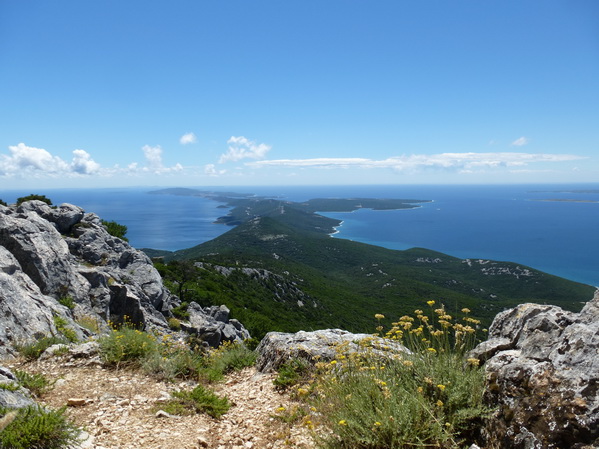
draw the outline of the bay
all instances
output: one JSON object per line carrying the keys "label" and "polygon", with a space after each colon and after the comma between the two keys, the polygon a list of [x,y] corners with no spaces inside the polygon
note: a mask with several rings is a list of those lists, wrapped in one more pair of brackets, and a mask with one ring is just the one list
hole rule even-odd
{"label": "bay", "polygon": [[[420,204],[419,208],[393,211],[376,211],[364,209],[349,213],[322,213],[344,221],[333,238],[344,238],[394,249],[421,247],[439,251],[456,257],[490,259],[515,262],[583,283],[599,286],[599,184],[559,185],[523,185],[443,186],[439,185],[349,186],[308,186],[196,187],[207,190],[230,191],[300,201],[321,197],[332,198],[369,197],[433,200]],[[213,223],[216,218],[228,212],[221,204],[205,198],[167,195],[151,195],[147,193],[158,188],[142,187],[116,189],[50,189],[34,192],[47,195],[56,205],[66,201],[81,206],[87,211],[96,213],[106,220],[114,220],[127,226],[129,240],[134,247],[173,250],[187,248],[212,239],[229,230],[227,226]],[[10,203],[32,191],[0,191],[0,198]]]}

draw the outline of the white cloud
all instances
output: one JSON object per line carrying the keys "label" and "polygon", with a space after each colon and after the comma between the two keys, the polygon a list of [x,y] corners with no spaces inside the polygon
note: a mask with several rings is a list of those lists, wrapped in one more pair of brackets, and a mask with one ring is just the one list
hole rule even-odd
{"label": "white cloud", "polygon": [[0,171],[9,174],[23,170],[30,171],[38,171],[50,173],[57,173],[69,171],[69,164],[64,161],[60,157],[54,156],[44,149],[28,146],[20,142],[17,146],[9,146],[10,156],[3,155],[0,164]]}
{"label": "white cloud", "polygon": [[117,176],[121,174],[129,174],[133,175],[146,173],[163,174],[183,171],[184,167],[178,163],[171,167],[165,167],[162,160],[162,148],[158,146],[153,147],[146,144],[142,149],[146,161],[145,165],[141,165],[137,162],[132,162],[122,169],[117,165],[110,167],[103,167],[93,159],[89,153],[82,149],[77,149],[72,152],[73,156],[70,163],[57,156],[53,155],[45,149],[27,146],[23,143],[9,147],[9,154],[0,154],[0,177],[21,178],[72,178],[95,175],[106,177]]}
{"label": "white cloud", "polygon": [[362,158],[328,158],[268,160],[252,162],[246,164],[255,167],[272,167],[333,168],[358,168],[362,169],[387,168],[399,171],[408,171],[429,168],[467,170],[486,168],[509,167],[523,166],[539,162],[563,162],[584,159],[580,156],[564,154],[542,154],[509,152],[499,153],[471,153],[445,153],[430,155],[414,155],[393,157],[381,160]]}
{"label": "white cloud", "polygon": [[511,143],[511,146],[523,146],[529,143],[530,139],[526,138],[527,137],[522,136]]}
{"label": "white cloud", "polygon": [[77,149],[73,151],[73,159],[71,165],[72,170],[77,173],[84,174],[90,174],[97,173],[100,169],[100,165],[91,158],[91,155],[84,150]]}
{"label": "white cloud", "polygon": [[149,169],[159,170],[163,168],[162,159],[162,148],[158,145],[154,147],[147,145],[142,146],[142,150],[146,159],[147,165]]}
{"label": "white cloud", "polygon": [[[149,145],[144,145],[142,148],[146,161],[146,166],[140,169],[145,172],[151,172],[155,174],[160,174],[172,172],[183,171],[183,166],[179,163],[178,163],[171,167],[167,167],[163,165],[162,156],[163,151],[160,145],[155,146],[153,147]],[[133,169],[133,171],[138,170],[137,166],[130,164],[129,167]]]}
{"label": "white cloud", "polygon": [[217,176],[222,175],[226,173],[226,170],[222,169],[223,170],[216,170],[216,166],[213,164],[206,164],[204,168],[204,173],[209,176]]}
{"label": "white cloud", "polygon": [[228,151],[220,156],[219,163],[224,163],[229,161],[233,162],[244,159],[261,159],[265,157],[267,153],[272,147],[263,143],[257,144],[243,136],[236,137],[232,136],[227,142],[229,146]]}
{"label": "white cloud", "polygon": [[198,142],[197,141],[197,137],[192,131],[191,133],[187,133],[182,136],[179,140],[182,145],[185,145]]}

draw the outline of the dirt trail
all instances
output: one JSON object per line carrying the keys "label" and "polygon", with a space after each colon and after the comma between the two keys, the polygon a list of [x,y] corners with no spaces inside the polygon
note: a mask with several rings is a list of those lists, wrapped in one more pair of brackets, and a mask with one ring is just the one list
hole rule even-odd
{"label": "dirt trail", "polygon": [[170,397],[170,392],[180,389],[191,389],[196,385],[191,382],[164,382],[135,371],[109,369],[96,364],[74,363],[55,358],[27,363],[22,362],[16,363],[11,367],[32,373],[42,373],[50,380],[56,382],[52,390],[43,396],[40,402],[54,408],[66,406],[70,399],[81,399],[79,405],[68,406],[68,416],[78,425],[86,430],[89,437],[80,447],[87,449],[188,449],[197,448],[232,449],[264,449],[290,447],[308,449],[315,447],[308,428],[300,422],[291,425],[273,417],[279,407],[292,408],[294,403],[287,394],[282,394],[273,389],[273,374],[260,374],[253,368],[247,368],[240,372],[230,374],[225,381],[211,387],[219,394],[227,396],[234,406],[219,421],[206,415],[158,417],[156,411],[160,409],[160,403]]}

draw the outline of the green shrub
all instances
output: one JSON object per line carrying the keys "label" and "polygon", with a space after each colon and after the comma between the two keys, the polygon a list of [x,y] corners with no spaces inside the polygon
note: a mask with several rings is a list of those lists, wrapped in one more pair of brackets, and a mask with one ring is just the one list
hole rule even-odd
{"label": "green shrub", "polygon": [[30,194],[30,195],[18,198],[16,202],[17,206],[27,201],[36,200],[42,201],[51,206],[52,205],[52,201],[44,195],[32,194]]}
{"label": "green shrub", "polygon": [[68,295],[60,298],[58,300],[59,303],[64,306],[71,310],[75,309],[75,303],[72,297]]}
{"label": "green shrub", "polygon": [[168,319],[168,325],[170,329],[177,331],[181,330],[181,324],[179,319],[172,317]]}
{"label": "green shrub", "polygon": [[29,390],[34,396],[38,397],[49,391],[52,387],[53,383],[48,380],[44,375],[36,373],[30,374],[24,371],[19,370],[15,370],[14,373],[17,380],[20,385],[25,388]]}
{"label": "green shrub", "polygon": [[48,337],[44,337],[39,340],[33,342],[22,344],[18,344],[15,346],[18,352],[28,360],[34,360],[38,359],[43,352],[51,346],[58,344],[69,344],[65,337],[50,336]]}
{"label": "green shrub", "polygon": [[[482,402],[484,387],[484,373],[475,359],[464,360],[464,354],[475,342],[475,328],[470,326],[478,321],[465,316],[465,325],[454,321],[442,308],[432,309],[434,302],[430,300],[431,314],[416,310],[417,319],[407,316],[401,318],[385,336],[405,344],[414,352],[383,357],[373,348],[372,342],[362,341],[363,351],[350,353],[340,346],[337,358],[330,362],[316,364],[320,371],[311,386],[302,389],[317,411],[320,421],[328,431],[320,433],[322,446],[329,449],[430,447],[447,448],[459,448],[490,411]],[[382,333],[380,325],[377,330]]]}
{"label": "green shrub", "polygon": [[[0,447],[4,449],[29,449],[33,448],[54,449],[63,449],[72,446],[78,442],[79,429],[64,417],[65,408],[54,411],[45,409],[40,406],[33,406],[19,409],[13,421],[0,432]],[[0,407],[0,415],[5,416],[13,411]]]}
{"label": "green shrub", "polygon": [[0,199],[0,205],[4,206],[8,206],[8,204],[4,201]]}
{"label": "green shrub", "polygon": [[161,406],[162,410],[175,415],[188,415],[196,413],[205,413],[215,418],[219,418],[228,411],[231,405],[226,397],[220,397],[213,392],[200,385],[189,391],[176,391],[172,393],[173,398]]}
{"label": "green shrub", "polygon": [[256,353],[248,349],[245,345],[237,343],[224,343],[217,349],[212,351],[205,360],[204,365],[200,372],[200,376],[209,382],[213,382],[220,381],[224,375],[233,371],[238,371],[246,367],[254,366],[256,358]]}
{"label": "green shrub", "polygon": [[114,221],[110,221],[102,220],[102,223],[106,228],[109,234],[113,236],[121,239],[125,241],[129,241],[125,236],[127,232],[127,226],[118,223]]}
{"label": "green shrub", "polygon": [[311,373],[311,364],[303,359],[295,358],[289,360],[281,365],[278,369],[277,377],[272,381],[278,390],[283,390],[296,385],[303,381],[307,380]]}
{"label": "green shrub", "polygon": [[99,338],[100,352],[103,359],[107,364],[116,366],[127,365],[140,367],[143,363],[144,358],[154,353],[160,353],[159,344],[154,336],[134,328],[127,323],[117,330],[112,330],[109,334]]}
{"label": "green shrub", "polygon": [[176,318],[183,320],[185,320],[189,318],[189,314],[187,310],[189,303],[184,301],[178,306],[172,309],[171,311]]}
{"label": "green shrub", "polygon": [[156,377],[162,380],[173,380],[177,378],[192,379],[197,379],[198,373],[202,369],[204,362],[202,354],[192,351],[187,348],[182,348],[178,349],[169,349],[162,353],[155,352],[147,355],[143,360],[141,364],[143,371]]}
{"label": "green shrub", "polygon": [[66,338],[69,342],[73,343],[77,341],[77,335],[76,331],[69,326],[67,320],[57,315],[53,317],[53,321],[56,328],[59,333]]}
{"label": "green shrub", "polygon": [[96,334],[98,333],[100,329],[100,325],[98,319],[88,315],[84,315],[77,319],[76,322],[82,327]]}

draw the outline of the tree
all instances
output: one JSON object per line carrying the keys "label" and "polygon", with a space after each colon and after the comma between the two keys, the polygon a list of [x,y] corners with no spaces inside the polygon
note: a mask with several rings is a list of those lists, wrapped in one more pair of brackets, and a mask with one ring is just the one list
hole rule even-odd
{"label": "tree", "polygon": [[17,199],[17,203],[16,201],[17,206],[23,203],[24,202],[34,200],[38,200],[44,202],[50,206],[52,205],[52,201],[44,195],[32,194],[30,194],[30,195],[18,198]]}
{"label": "tree", "polygon": [[108,221],[102,220],[102,223],[106,228],[109,234],[113,236],[121,239],[125,241],[129,241],[125,236],[127,232],[127,226],[118,223],[114,221]]}
{"label": "tree", "polygon": [[187,293],[186,286],[187,284],[196,280],[200,277],[200,269],[196,267],[193,261],[187,260],[182,260],[178,261],[171,261],[168,265],[164,266],[164,270],[161,274],[167,279],[177,286],[178,294],[179,299],[183,302],[185,300],[183,296]]}

